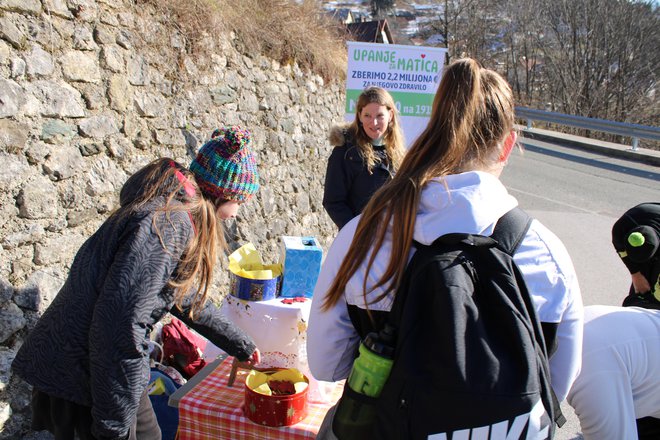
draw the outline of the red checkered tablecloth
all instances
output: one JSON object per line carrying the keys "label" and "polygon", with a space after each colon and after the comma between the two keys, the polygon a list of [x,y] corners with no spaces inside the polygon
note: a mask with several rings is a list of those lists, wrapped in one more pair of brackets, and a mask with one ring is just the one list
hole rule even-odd
{"label": "red checkered tablecloth", "polygon": [[179,401],[179,423],[178,440],[226,439],[237,440],[263,440],[282,439],[291,440],[314,439],[327,411],[341,396],[342,386],[335,386],[330,396],[331,402],[325,404],[309,402],[308,415],[304,420],[294,425],[276,428],[259,425],[245,417],[243,411],[244,383],[247,372],[239,369],[233,388],[227,386],[233,358],[229,357]]}

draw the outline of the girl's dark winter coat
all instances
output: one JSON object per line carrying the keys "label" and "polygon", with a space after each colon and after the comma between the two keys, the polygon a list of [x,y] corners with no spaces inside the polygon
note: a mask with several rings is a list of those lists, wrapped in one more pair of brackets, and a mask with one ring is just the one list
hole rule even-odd
{"label": "girl's dark winter coat", "polygon": [[[168,311],[209,339],[212,343],[241,360],[247,360],[256,348],[254,342],[224,317],[211,302],[191,321],[186,310],[180,311],[174,306],[174,290],[167,285],[175,272],[183,251],[194,233],[192,221],[187,211],[175,211],[169,216],[159,215],[155,226],[153,222],[156,208],[165,201],[157,198],[140,211],[126,216],[113,215],[81,247],[72,264],[68,278],[56,297],[31,332],[17,354],[12,366],[14,372],[42,392],[92,408],[93,419],[92,432],[97,437],[118,437],[125,434],[135,416],[140,398],[149,380],[149,339],[153,327]],[[122,205],[134,194],[122,193]],[[162,243],[156,232],[156,226],[162,237]]]}

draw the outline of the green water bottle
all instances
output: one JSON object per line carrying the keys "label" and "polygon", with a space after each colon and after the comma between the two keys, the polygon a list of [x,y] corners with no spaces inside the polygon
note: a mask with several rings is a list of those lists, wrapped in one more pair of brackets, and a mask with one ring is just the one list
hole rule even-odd
{"label": "green water bottle", "polygon": [[[369,333],[359,346],[359,355],[355,361],[347,381],[347,386],[357,393],[374,398],[379,397],[392,368],[395,338],[395,329],[387,323],[379,333]],[[365,439],[370,437],[376,417],[376,406],[348,394],[344,393],[338,404],[333,422],[333,431],[339,440]]]}

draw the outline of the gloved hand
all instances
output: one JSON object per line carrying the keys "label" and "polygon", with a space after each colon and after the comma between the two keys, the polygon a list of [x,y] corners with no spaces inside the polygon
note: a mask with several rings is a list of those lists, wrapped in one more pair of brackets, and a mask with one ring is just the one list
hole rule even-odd
{"label": "gloved hand", "polygon": [[650,309],[656,309],[660,310],[660,302],[654,297],[653,292],[650,290],[644,293],[634,293],[627,296],[623,301],[622,306],[627,307],[635,306]]}

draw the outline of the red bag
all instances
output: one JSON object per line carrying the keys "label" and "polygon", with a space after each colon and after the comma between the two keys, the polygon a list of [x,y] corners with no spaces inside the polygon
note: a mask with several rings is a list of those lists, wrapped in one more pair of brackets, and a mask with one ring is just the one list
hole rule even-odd
{"label": "red bag", "polygon": [[193,376],[207,364],[206,360],[204,359],[202,347],[205,347],[206,341],[194,333],[182,322],[174,317],[171,322],[163,326],[161,338],[162,340],[164,356],[164,361],[175,368],[187,379]]}

